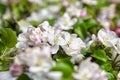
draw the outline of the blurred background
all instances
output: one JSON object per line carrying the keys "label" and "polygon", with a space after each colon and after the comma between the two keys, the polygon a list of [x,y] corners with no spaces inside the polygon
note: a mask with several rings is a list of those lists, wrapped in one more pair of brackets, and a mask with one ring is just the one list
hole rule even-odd
{"label": "blurred background", "polygon": [[[81,39],[86,39],[88,35],[95,34],[96,34],[99,29],[103,27],[114,31],[119,35],[120,35],[120,0],[0,0],[0,29],[5,28],[9,28],[13,29],[16,33],[17,35],[22,32],[25,32],[27,27],[31,26],[32,24],[35,28],[36,27],[42,22],[46,20],[51,24],[49,25],[56,26],[57,24],[58,28],[60,27],[57,22],[61,22],[59,24],[63,24],[65,26],[69,26],[64,22],[73,23],[69,21],[75,18],[80,23],[76,25],[76,23],[75,21],[72,25],[73,28],[69,29],[65,28],[65,30],[69,30],[68,31],[77,33],[79,37],[83,38]],[[65,17],[66,12],[69,16]],[[77,26],[78,25],[78,27],[73,27],[76,26]],[[62,20],[60,19],[63,18]],[[67,21],[64,21],[65,20]],[[82,27],[79,27],[80,26]]]}

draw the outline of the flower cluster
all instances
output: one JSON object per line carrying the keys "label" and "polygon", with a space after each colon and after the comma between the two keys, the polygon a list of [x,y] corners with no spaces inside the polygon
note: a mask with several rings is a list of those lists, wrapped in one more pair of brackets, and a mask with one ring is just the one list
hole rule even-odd
{"label": "flower cluster", "polygon": [[120,18],[119,14],[120,12],[119,0],[16,0],[1,0],[0,3],[1,10],[0,11],[0,71],[4,71],[0,73],[0,80],[120,80]]}
{"label": "flower cluster", "polygon": [[[10,71],[13,74],[11,75],[17,76],[21,74],[22,73],[21,71],[25,72],[34,80],[44,80],[48,79],[57,80],[61,80],[62,74],[61,72],[56,72],[50,70],[56,65],[56,62],[52,59],[52,55],[56,55],[60,48],[60,46],[65,53],[63,53],[60,55],[65,54],[71,56],[71,60],[73,64],[77,62],[81,64],[78,67],[78,72],[73,74],[73,78],[75,78],[75,80],[99,80],[97,79],[107,80],[106,73],[100,69],[98,65],[96,63],[92,63],[89,58],[88,60],[82,61],[82,60],[84,56],[85,55],[81,54],[81,49],[86,47],[84,42],[79,38],[78,38],[76,34],[71,34],[65,31],[63,31],[53,27],[51,27],[47,21],[45,21],[36,28],[32,27],[33,26],[28,27],[28,29],[26,33],[23,33],[19,34],[18,38],[18,42],[16,45],[16,46],[18,49],[18,55],[16,55],[14,63]],[[15,68],[14,65],[18,65],[19,66],[17,70],[16,66]],[[101,33],[100,31],[99,35]],[[98,36],[101,37],[103,36]],[[21,68],[23,69],[18,69]],[[96,77],[95,75],[96,73]]]}

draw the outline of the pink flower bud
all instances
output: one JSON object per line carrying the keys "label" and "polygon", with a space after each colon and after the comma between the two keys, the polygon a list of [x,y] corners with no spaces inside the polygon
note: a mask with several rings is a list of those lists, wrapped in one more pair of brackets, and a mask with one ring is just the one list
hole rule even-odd
{"label": "pink flower bud", "polygon": [[10,68],[10,71],[11,75],[15,77],[16,76],[18,76],[22,73],[23,69],[22,71],[22,66],[17,64],[12,64]]}
{"label": "pink flower bud", "polygon": [[120,27],[117,27],[115,31],[116,32],[119,37],[120,35]]}

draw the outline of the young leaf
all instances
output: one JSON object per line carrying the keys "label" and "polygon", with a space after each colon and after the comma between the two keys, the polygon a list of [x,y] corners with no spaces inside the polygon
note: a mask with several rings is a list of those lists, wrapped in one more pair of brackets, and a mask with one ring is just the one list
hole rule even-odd
{"label": "young leaf", "polygon": [[97,59],[101,61],[105,62],[109,59],[108,58],[104,50],[99,49],[95,51],[92,56]]}
{"label": "young leaf", "polygon": [[63,62],[58,62],[56,66],[51,69],[53,71],[61,71],[63,74],[62,78],[64,78],[64,80],[69,78],[72,77],[72,68],[67,64]]}
{"label": "young leaf", "polygon": [[67,64],[73,69],[74,66],[72,62],[71,61],[71,57],[66,57],[68,58],[61,59],[57,59],[57,62],[63,62]]}
{"label": "young leaf", "polygon": [[17,42],[17,38],[16,35],[13,30],[9,28],[4,28],[6,29],[2,29],[1,34],[1,41],[6,47],[10,48],[14,47]]}
{"label": "young leaf", "polygon": [[87,36],[87,31],[86,26],[83,20],[78,20],[74,25],[74,31],[77,35],[78,34],[79,37],[83,39],[85,39]]}

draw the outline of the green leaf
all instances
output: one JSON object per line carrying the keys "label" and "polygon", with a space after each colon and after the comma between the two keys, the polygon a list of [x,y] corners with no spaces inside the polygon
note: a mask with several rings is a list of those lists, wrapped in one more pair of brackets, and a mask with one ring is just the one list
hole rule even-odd
{"label": "green leaf", "polygon": [[1,34],[1,41],[6,47],[10,48],[14,47],[17,42],[17,38],[16,35],[13,30],[9,28],[4,28],[6,29],[2,29]]}
{"label": "green leaf", "polygon": [[85,22],[87,26],[86,25],[87,29],[92,28],[97,26],[97,23],[95,19],[92,18],[84,20],[84,22]]}
{"label": "green leaf", "polygon": [[36,27],[40,24],[40,22],[32,20],[31,22],[30,20],[30,24]]}
{"label": "green leaf", "polygon": [[22,74],[16,79],[19,80],[31,80],[26,74]]}
{"label": "green leaf", "polygon": [[61,71],[63,73],[62,77],[63,79],[61,80],[64,80],[72,77],[72,68],[67,64],[63,62],[58,62],[56,66],[51,69],[53,71]]}
{"label": "green leaf", "polygon": [[104,50],[99,49],[95,51],[92,56],[93,57],[101,61],[105,62],[109,59],[108,58]]}
{"label": "green leaf", "polygon": [[101,65],[102,69],[106,70],[104,71],[108,71],[112,70],[112,64],[109,62],[107,62]]}
{"label": "green leaf", "polygon": [[115,80],[114,75],[111,73],[107,73],[109,80]]}
{"label": "green leaf", "polygon": [[46,21],[48,21],[51,26],[53,26],[56,20],[56,18],[51,18],[53,19],[46,19]]}
{"label": "green leaf", "polygon": [[5,5],[0,3],[0,16],[5,13],[6,9],[6,6]]}
{"label": "green leaf", "polygon": [[108,6],[108,4],[107,0],[97,0],[98,3],[97,6],[99,8]]}
{"label": "green leaf", "polygon": [[67,64],[73,69],[74,66],[72,62],[71,61],[71,57],[67,57],[69,58],[59,59],[57,59],[57,62],[63,62]]}
{"label": "green leaf", "polygon": [[0,71],[8,71],[9,69],[9,65],[11,61],[12,60],[3,59],[5,60],[0,60]]}
{"label": "green leaf", "polygon": [[74,24],[73,28],[74,26],[74,31],[77,35],[78,34],[79,37],[83,39],[85,39],[87,36],[87,29],[85,28],[87,28],[83,20],[79,20]]}
{"label": "green leaf", "polygon": [[[1,53],[4,49],[4,44],[0,42],[0,51]],[[0,53],[0,55],[1,55],[1,54]]]}

